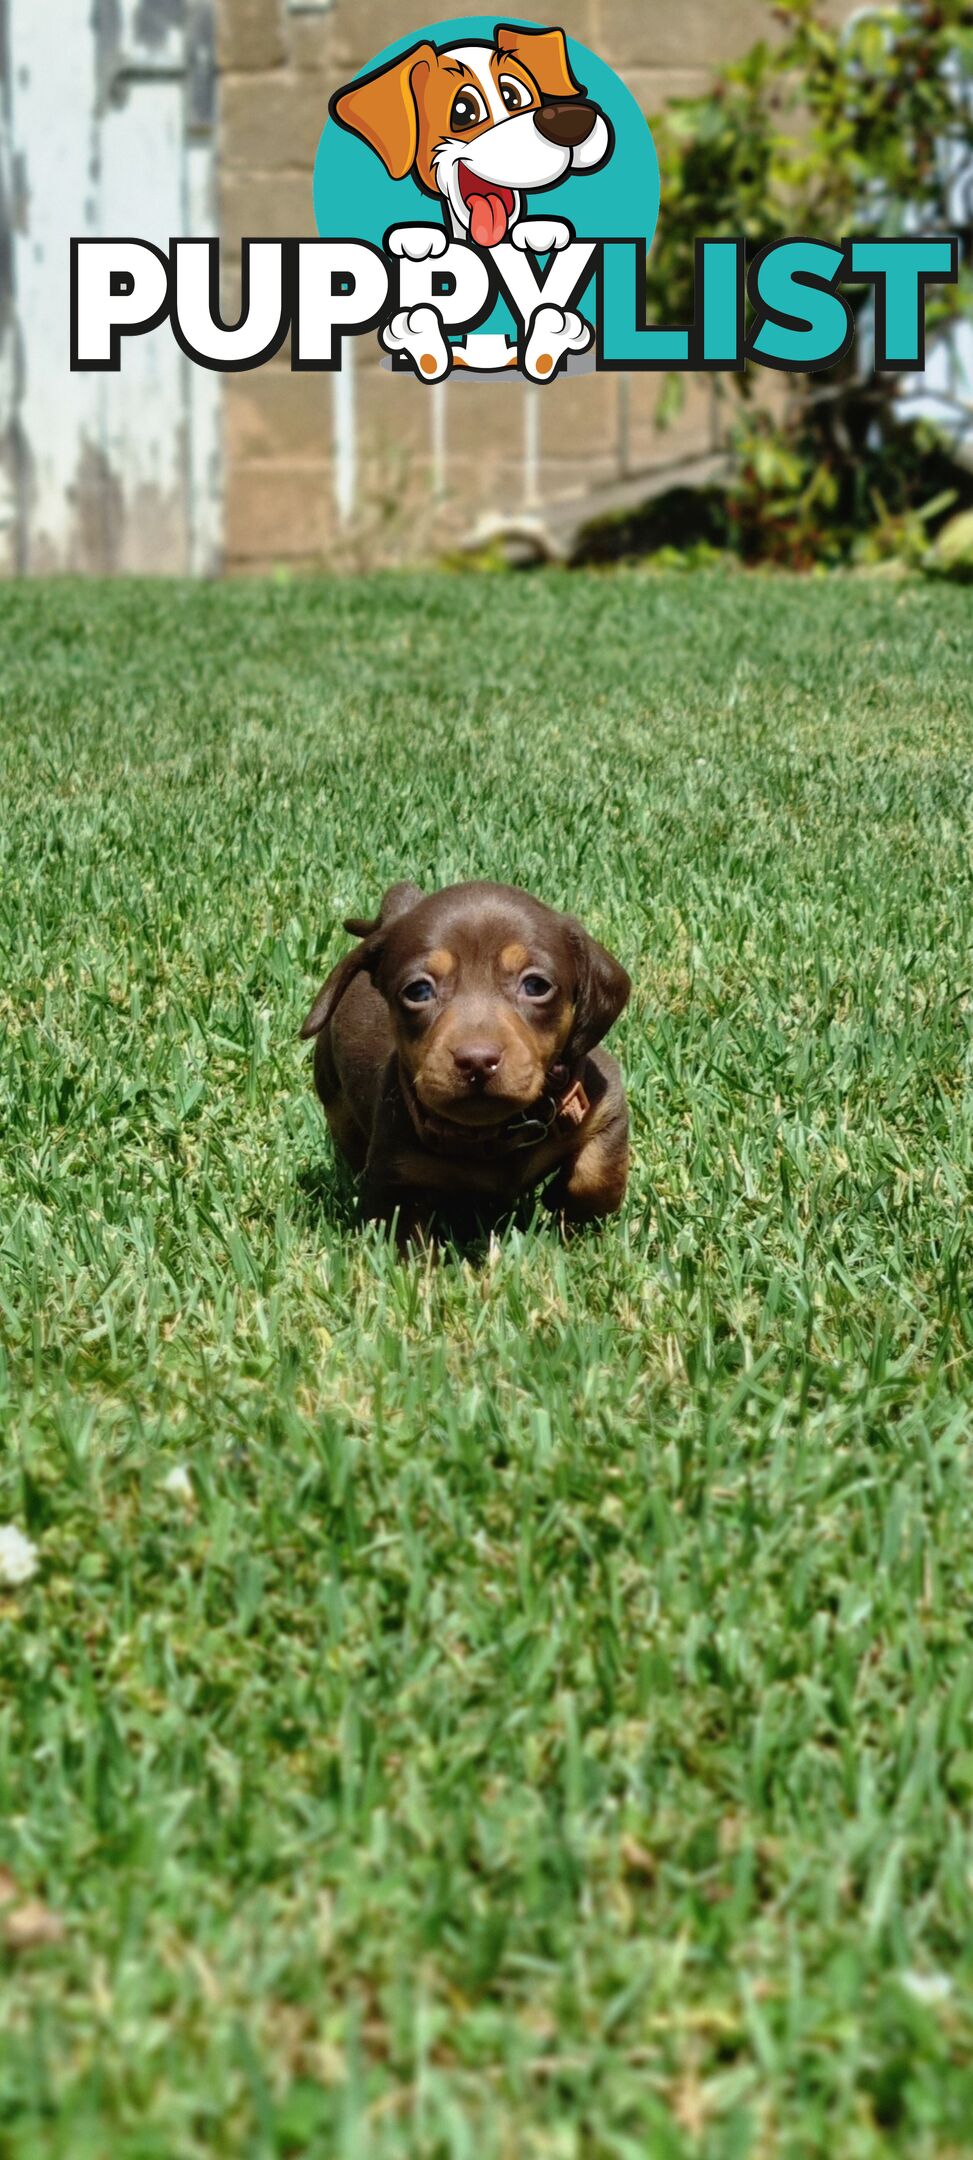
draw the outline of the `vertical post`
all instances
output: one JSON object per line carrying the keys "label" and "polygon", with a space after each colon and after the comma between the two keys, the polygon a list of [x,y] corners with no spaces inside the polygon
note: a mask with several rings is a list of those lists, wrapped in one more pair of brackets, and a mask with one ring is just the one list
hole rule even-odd
{"label": "vertical post", "polygon": [[619,478],[625,479],[631,474],[630,425],[631,399],[631,378],[625,374],[619,374],[618,379],[618,393],[617,415],[618,425],[617,448],[617,465]]}
{"label": "vertical post", "polygon": [[447,408],[448,378],[426,391],[431,403],[431,478],[433,499],[437,505],[442,503],[447,493]]}
{"label": "vertical post", "polygon": [[557,394],[528,384],[523,390],[524,406],[524,481],[523,506],[526,511],[536,511],[540,503],[541,410],[539,400],[543,395]]}
{"label": "vertical post", "polygon": [[[223,540],[223,438],[224,388],[221,376],[183,360],[187,414],[186,475],[189,518],[189,571],[194,576],[214,576],[221,568]],[[217,82],[216,74],[214,0],[188,0],[186,25],[185,176],[185,233],[194,237],[214,237],[218,232],[216,161]]]}
{"label": "vertical post", "polygon": [[347,338],[343,343],[341,368],[332,375],[332,404],[335,505],[340,526],[347,527],[353,519],[357,502],[357,450],[355,382],[355,338]]}

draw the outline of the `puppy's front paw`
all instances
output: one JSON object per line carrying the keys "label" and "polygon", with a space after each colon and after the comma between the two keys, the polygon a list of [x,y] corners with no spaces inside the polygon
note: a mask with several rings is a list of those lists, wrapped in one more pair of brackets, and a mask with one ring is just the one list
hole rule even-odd
{"label": "puppy's front paw", "polygon": [[393,256],[418,262],[443,255],[447,250],[448,236],[442,227],[432,224],[423,224],[419,226],[394,228],[389,232],[387,243],[389,251]]}
{"label": "puppy's front paw", "polygon": [[539,219],[527,218],[513,226],[509,236],[512,244],[522,252],[529,251],[540,254],[561,250],[572,242],[574,235],[573,228],[567,221],[552,219]]}
{"label": "puppy's front paw", "polygon": [[532,320],[524,354],[524,368],[530,379],[539,382],[549,381],[557,372],[568,353],[584,351],[592,344],[594,334],[591,325],[576,313],[549,305],[538,308]]}
{"label": "puppy's front paw", "polygon": [[445,337],[441,319],[435,309],[429,306],[418,306],[395,314],[380,333],[381,344],[391,353],[403,353],[409,358],[416,373],[426,382],[433,383],[443,378],[449,371],[451,360],[450,349]]}
{"label": "puppy's front paw", "polygon": [[576,1156],[568,1161],[544,1196],[544,1202],[566,1227],[576,1228],[599,1221],[619,1211],[623,1204],[627,1187],[630,1163],[627,1112],[623,1103],[610,1124],[584,1143]]}

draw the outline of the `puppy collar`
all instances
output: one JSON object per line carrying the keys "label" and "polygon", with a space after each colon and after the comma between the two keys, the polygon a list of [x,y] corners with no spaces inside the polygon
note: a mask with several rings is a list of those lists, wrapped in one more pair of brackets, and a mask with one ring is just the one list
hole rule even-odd
{"label": "puppy collar", "polygon": [[529,1147],[552,1135],[565,1136],[580,1126],[589,1113],[591,1107],[590,1100],[581,1080],[577,1078],[560,1097],[547,1092],[536,1105],[517,1115],[502,1130],[506,1147],[513,1150]]}
{"label": "puppy collar", "polygon": [[419,1102],[409,1076],[402,1074],[403,1089],[412,1120],[421,1138],[429,1144],[487,1155],[501,1155],[531,1148],[552,1137],[564,1137],[581,1126],[589,1114],[592,1104],[580,1076],[564,1086],[569,1074],[564,1066],[554,1065],[548,1075],[548,1087],[537,1101],[500,1126],[481,1133],[463,1124],[434,1115]]}

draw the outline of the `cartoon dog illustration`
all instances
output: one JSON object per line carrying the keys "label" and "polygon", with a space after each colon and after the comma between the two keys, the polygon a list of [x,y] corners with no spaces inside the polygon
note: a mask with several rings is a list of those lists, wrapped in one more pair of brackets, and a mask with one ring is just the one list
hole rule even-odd
{"label": "cartoon dog illustration", "polygon": [[[614,141],[611,124],[574,78],[562,29],[531,30],[498,23],[492,43],[472,42],[441,49],[426,41],[339,90],[330,101],[331,117],[374,149],[394,180],[412,177],[425,194],[442,199],[445,227],[426,224],[394,228],[387,238],[390,251],[417,261],[444,254],[451,238],[491,251],[508,242],[521,250],[542,253],[565,248],[575,236],[564,220],[525,216],[524,196],[557,186],[572,172],[591,173],[608,162]],[[397,313],[381,335],[387,350],[405,352],[427,380],[447,371],[452,359],[467,359],[463,346],[449,353],[435,308],[423,307]],[[572,310],[539,306],[529,330],[525,360],[530,374],[533,346],[545,346],[538,379],[551,375],[566,352],[583,350],[592,340],[591,327]],[[503,338],[480,338],[477,365],[517,365]]]}

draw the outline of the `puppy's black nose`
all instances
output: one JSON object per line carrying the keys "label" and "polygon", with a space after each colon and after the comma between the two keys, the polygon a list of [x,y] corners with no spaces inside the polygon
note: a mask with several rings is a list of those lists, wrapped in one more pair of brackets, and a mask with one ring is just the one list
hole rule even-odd
{"label": "puppy's black nose", "polygon": [[583,99],[573,98],[569,101],[543,104],[535,113],[535,126],[542,136],[557,147],[569,149],[578,146],[591,135],[597,116],[597,108]]}
{"label": "puppy's black nose", "polygon": [[471,1082],[489,1079],[498,1070],[502,1057],[502,1050],[489,1043],[472,1043],[453,1050],[453,1058],[457,1069],[463,1078]]}

